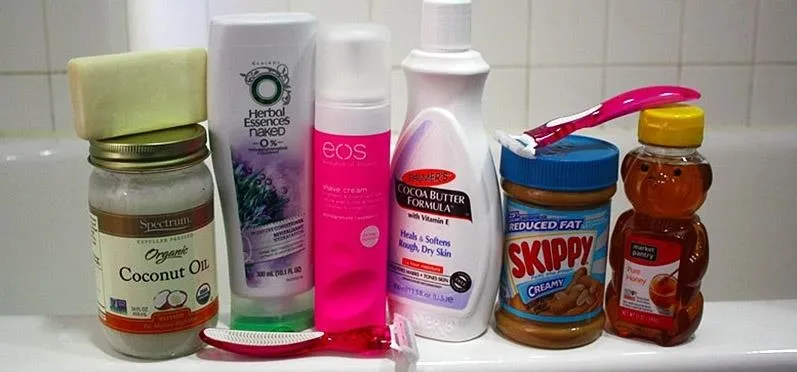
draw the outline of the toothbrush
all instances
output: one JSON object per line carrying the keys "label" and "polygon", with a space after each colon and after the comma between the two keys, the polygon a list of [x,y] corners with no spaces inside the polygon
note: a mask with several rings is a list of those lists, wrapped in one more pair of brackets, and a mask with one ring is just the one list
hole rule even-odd
{"label": "toothbrush", "polygon": [[366,327],[340,333],[310,332],[270,332],[244,331],[215,328],[206,328],[199,335],[204,342],[219,349],[252,357],[271,358],[296,357],[316,352],[329,351],[364,356],[382,356],[392,352],[396,360],[398,369],[413,371],[418,354],[414,333],[408,320],[398,314],[394,314],[394,323],[390,325]]}
{"label": "toothbrush", "polygon": [[496,139],[504,146],[514,153],[527,158],[533,158],[537,149],[547,146],[580,129],[593,127],[628,114],[651,108],[697,99],[701,96],[699,92],[689,88],[678,86],[649,86],[622,93],[582,112],[575,114],[551,120],[540,126],[525,132],[520,135],[510,135],[501,131],[496,131]]}

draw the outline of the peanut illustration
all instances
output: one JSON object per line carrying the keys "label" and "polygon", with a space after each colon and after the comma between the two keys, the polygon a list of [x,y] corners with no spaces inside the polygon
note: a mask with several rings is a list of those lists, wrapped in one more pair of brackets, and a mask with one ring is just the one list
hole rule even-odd
{"label": "peanut illustration", "polygon": [[523,303],[518,294],[516,294],[511,298],[510,302],[510,306],[521,311],[527,311],[528,309],[524,303]]}
{"label": "peanut illustration", "polygon": [[565,291],[565,297],[558,301],[552,301],[548,304],[551,312],[557,315],[563,314],[572,308],[576,306],[577,301],[579,297],[585,288],[583,285],[576,285],[569,289]]}
{"label": "peanut illustration", "polygon": [[603,301],[603,287],[601,282],[588,275],[587,268],[583,267],[575,271],[568,286],[557,292],[551,295],[536,299],[525,305],[516,294],[510,301],[510,306],[522,311],[526,311],[543,316],[566,316],[577,315],[590,312],[599,307]]}
{"label": "peanut illustration", "polygon": [[587,299],[592,297],[588,291],[582,290],[576,301],[576,306],[581,306],[587,303]]}

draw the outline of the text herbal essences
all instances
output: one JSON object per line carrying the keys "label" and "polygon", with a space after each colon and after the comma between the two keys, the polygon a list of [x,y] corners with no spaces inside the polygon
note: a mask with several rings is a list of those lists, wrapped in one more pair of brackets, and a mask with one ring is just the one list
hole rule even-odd
{"label": "text herbal essences", "polygon": [[675,105],[667,107],[645,110],[640,114],[638,136],[642,146],[628,153],[624,159],[621,170],[626,194],[633,207],[619,217],[612,236],[609,261],[613,270],[613,276],[606,293],[607,329],[620,336],[647,339],[664,346],[672,346],[686,341],[697,329],[702,318],[703,297],[700,291],[701,282],[708,266],[708,236],[705,228],[695,213],[704,202],[712,180],[712,171],[708,162],[697,150],[703,140],[704,112],[697,106]]}
{"label": "text herbal essences", "polygon": [[599,337],[604,326],[603,299],[607,248],[609,233],[611,198],[616,191],[619,150],[613,145],[597,139],[572,135],[550,146],[540,149],[534,159],[523,158],[502,146],[501,165],[502,185],[505,195],[505,231],[504,258],[501,276],[500,302],[495,315],[497,327],[504,335],[518,342],[533,346],[556,349],[576,347],[590,343]]}
{"label": "text herbal essences", "polygon": [[208,65],[208,109],[213,161],[226,228],[231,290],[231,328],[236,329],[274,331],[299,331],[312,327],[313,281],[311,242],[312,123],[313,119],[314,85],[313,77],[316,22],[315,16],[302,13],[221,15],[211,20]]}

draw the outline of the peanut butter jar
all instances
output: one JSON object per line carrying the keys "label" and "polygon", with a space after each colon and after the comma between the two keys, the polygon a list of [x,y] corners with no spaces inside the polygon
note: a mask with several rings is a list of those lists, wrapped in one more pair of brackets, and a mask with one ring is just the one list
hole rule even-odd
{"label": "peanut butter jar", "polygon": [[498,330],[512,340],[530,346],[553,349],[573,348],[591,343],[601,335],[605,320],[603,304],[607,247],[609,235],[611,198],[616,192],[619,151],[613,144],[593,138],[573,135],[539,151],[534,159],[526,159],[502,147],[500,170],[505,200],[505,225],[504,250],[499,301],[495,314]]}

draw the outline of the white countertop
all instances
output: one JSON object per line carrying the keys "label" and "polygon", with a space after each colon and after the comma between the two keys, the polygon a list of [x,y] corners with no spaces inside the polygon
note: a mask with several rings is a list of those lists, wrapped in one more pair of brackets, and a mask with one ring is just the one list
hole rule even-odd
{"label": "white countertop", "polygon": [[[491,329],[482,337],[466,343],[445,343],[419,338],[420,359],[418,371],[579,371],[684,371],[689,370],[712,371],[796,371],[797,365],[797,300],[749,302],[715,302],[706,304],[703,322],[692,340],[680,346],[667,348],[605,334],[593,344],[577,349],[554,351],[530,348],[507,341]],[[334,356],[319,356],[294,359],[267,361],[241,358],[213,348],[207,348],[194,355],[173,360],[153,362],[132,360],[111,351],[105,343],[96,319],[92,316],[0,316],[0,371],[210,371],[302,372],[307,371],[392,371],[395,365],[388,359],[363,359]]]}

